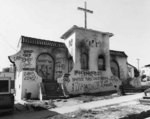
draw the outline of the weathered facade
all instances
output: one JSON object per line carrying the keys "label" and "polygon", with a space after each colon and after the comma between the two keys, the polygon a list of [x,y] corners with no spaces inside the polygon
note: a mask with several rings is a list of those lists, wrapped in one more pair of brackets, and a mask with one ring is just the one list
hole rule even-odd
{"label": "weathered facade", "polygon": [[[47,97],[60,96],[62,95],[62,90],[64,90],[68,95],[88,93],[94,93],[108,91],[116,90],[114,85],[119,86],[123,80],[127,79],[127,57],[124,52],[112,51],[109,50],[109,38],[114,35],[112,33],[96,31],[94,30],[81,28],[81,27],[74,26],[69,30],[64,34],[63,34],[61,38],[64,39],[64,43],[38,39],[22,36],[20,41],[21,47],[19,52],[14,55],[10,56],[9,58],[11,62],[15,63],[16,67],[16,99],[20,99],[25,98],[27,92],[31,92],[31,98],[38,98],[39,96],[43,98]],[[62,79],[64,87],[64,89],[59,89],[57,79]]]}
{"label": "weathered facade", "polygon": [[129,69],[128,71],[127,59],[127,55],[122,51],[118,51],[110,50],[110,59],[111,67],[111,71],[113,74],[114,75],[118,77],[119,77],[120,80],[124,82],[128,77],[128,73]]}
{"label": "weathered facade", "polygon": [[[109,38],[114,35],[112,33],[95,31],[94,30],[81,28],[74,26],[74,27],[68,30],[62,37],[65,41],[65,43],[69,51],[69,52],[73,58],[74,64],[74,66],[70,73],[70,75],[68,78],[69,82],[66,82],[66,87],[68,92],[72,94],[87,93],[93,93],[103,91],[109,91],[114,89],[114,85],[117,84],[117,80],[116,83],[115,80],[112,73],[111,74],[110,63],[109,40]],[[111,83],[114,81],[115,83]]]}
{"label": "weathered facade", "polygon": [[10,60],[15,63],[16,67],[16,86],[16,98],[19,99],[25,98],[26,93],[31,92],[32,94],[32,98],[37,98],[39,95],[39,91],[40,87],[47,86],[47,85],[41,85],[44,84],[48,84],[49,87],[48,88],[49,92],[53,95],[56,93],[57,89],[57,83],[56,79],[61,76],[62,76],[63,73],[67,73],[67,60],[68,52],[66,47],[65,44],[57,42],[50,41],[37,39],[28,37],[21,36],[21,47],[20,51],[16,54],[10,57]]}

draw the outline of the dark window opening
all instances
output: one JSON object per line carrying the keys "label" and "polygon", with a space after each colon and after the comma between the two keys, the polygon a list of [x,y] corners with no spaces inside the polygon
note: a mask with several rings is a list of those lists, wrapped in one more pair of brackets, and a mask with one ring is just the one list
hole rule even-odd
{"label": "dark window opening", "polygon": [[84,70],[88,69],[88,54],[86,53],[82,53],[81,56],[81,69],[85,69]]}
{"label": "dark window opening", "polygon": [[0,80],[0,93],[7,92],[9,92],[9,81],[7,80]]}
{"label": "dark window opening", "polygon": [[73,58],[71,56],[68,60],[69,64],[68,62],[68,67],[69,73],[73,68]]}
{"label": "dark window opening", "polygon": [[98,70],[105,70],[105,59],[103,55],[100,55],[98,58]]}

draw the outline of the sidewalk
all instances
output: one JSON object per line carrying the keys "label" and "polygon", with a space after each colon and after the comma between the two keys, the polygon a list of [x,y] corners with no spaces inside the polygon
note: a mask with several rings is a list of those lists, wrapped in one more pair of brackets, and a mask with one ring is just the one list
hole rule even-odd
{"label": "sidewalk", "polygon": [[112,105],[121,103],[126,102],[127,102],[140,99],[141,98],[144,96],[144,93],[137,93],[139,94],[129,95],[118,97],[116,97],[112,99],[102,100],[90,102],[76,105],[72,106],[66,106],[58,108],[51,109],[48,111],[53,111],[61,114],[68,113],[76,111],[80,109],[89,109],[105,106]]}

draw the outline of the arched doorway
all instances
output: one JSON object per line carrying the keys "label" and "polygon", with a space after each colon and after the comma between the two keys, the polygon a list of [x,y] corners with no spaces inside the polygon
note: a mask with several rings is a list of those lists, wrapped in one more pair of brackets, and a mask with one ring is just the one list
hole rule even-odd
{"label": "arched doorway", "polygon": [[40,54],[37,59],[36,64],[36,69],[37,73],[41,78],[42,76],[42,81],[45,82],[53,82],[54,80],[54,61],[52,57],[48,54],[46,53],[42,53],[44,54]]}
{"label": "arched doorway", "polygon": [[111,64],[111,70],[112,74],[118,77],[119,78],[120,78],[120,74],[119,67],[118,63],[114,60],[112,60],[110,66]]}

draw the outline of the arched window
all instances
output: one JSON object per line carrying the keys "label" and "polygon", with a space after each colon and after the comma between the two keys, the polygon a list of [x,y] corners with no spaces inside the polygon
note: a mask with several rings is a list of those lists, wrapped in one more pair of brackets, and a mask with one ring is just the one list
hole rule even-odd
{"label": "arched window", "polygon": [[81,56],[81,69],[88,69],[88,54],[86,53],[82,53]]}
{"label": "arched window", "polygon": [[98,70],[105,70],[105,57],[103,55],[99,55],[98,60]]}

